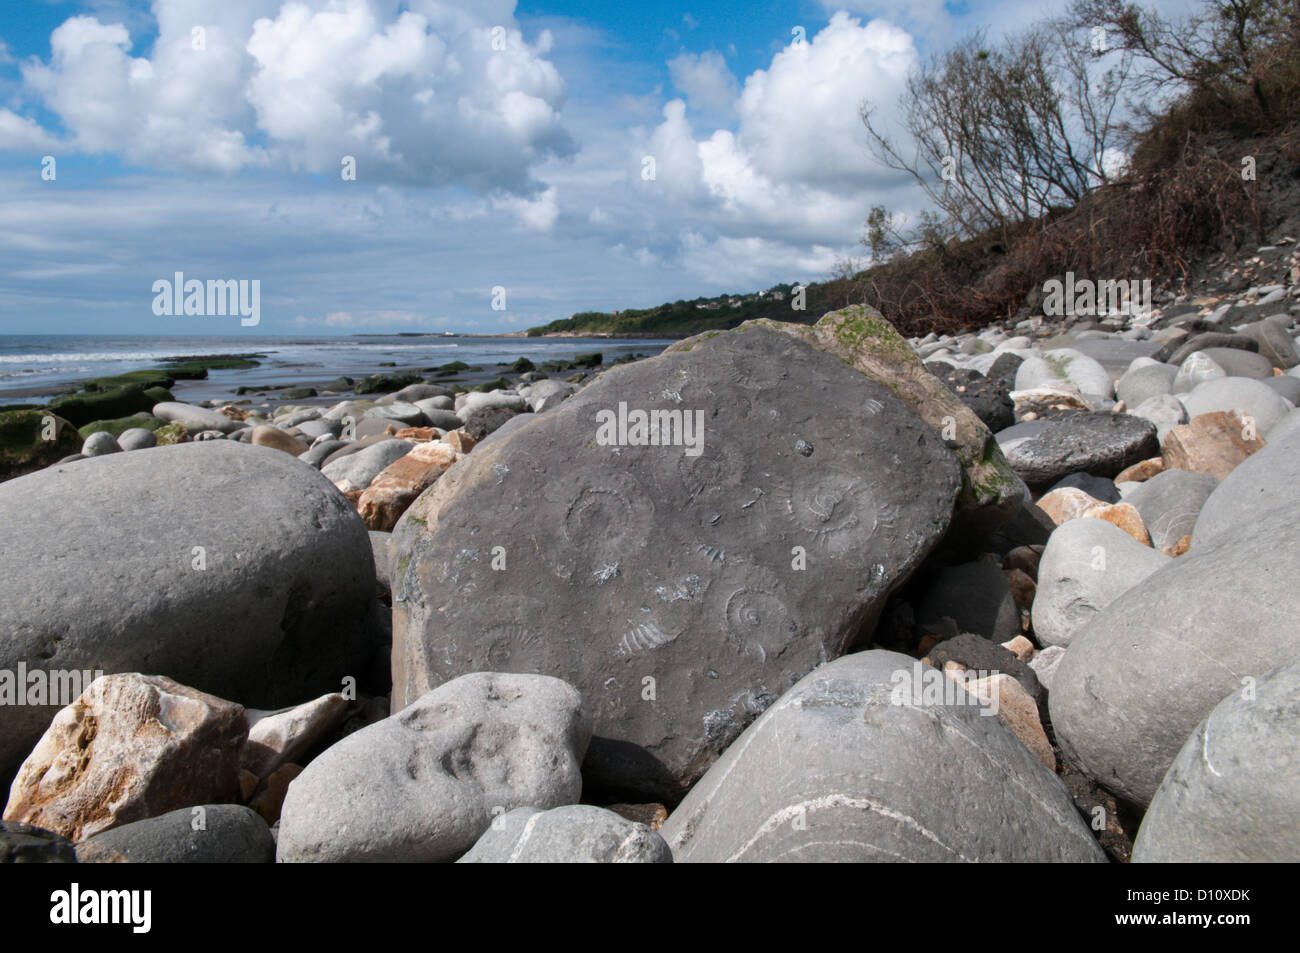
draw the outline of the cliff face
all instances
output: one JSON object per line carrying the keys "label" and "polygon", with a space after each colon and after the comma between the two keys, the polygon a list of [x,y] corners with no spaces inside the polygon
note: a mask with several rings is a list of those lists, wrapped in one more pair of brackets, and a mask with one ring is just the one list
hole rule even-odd
{"label": "cliff face", "polygon": [[[853,276],[805,285],[801,309],[790,285],[739,295],[732,294],[611,313],[585,312],[525,332],[531,336],[684,338],[710,330],[728,330],[759,319],[811,325],[827,312],[858,303],[876,308],[904,334],[948,333],[983,328],[998,320],[1021,320],[1042,312],[1044,281],[1071,271],[1096,278],[1151,279],[1159,293],[1200,295],[1221,284],[1226,292],[1239,292],[1258,282],[1250,276],[1256,247],[1300,237],[1300,124],[1298,120],[1269,135],[1249,135],[1224,129],[1199,137],[1194,148],[1087,197],[1077,209],[1057,210],[1007,236],[991,234],[898,256]],[[1221,197],[1204,195],[1206,182],[1218,189],[1222,180],[1231,182]],[[1214,203],[1220,215],[1205,214],[1204,202]]]}

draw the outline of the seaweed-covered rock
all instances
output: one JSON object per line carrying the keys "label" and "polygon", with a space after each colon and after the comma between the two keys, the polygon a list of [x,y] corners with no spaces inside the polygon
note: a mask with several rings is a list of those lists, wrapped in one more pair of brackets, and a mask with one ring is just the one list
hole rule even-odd
{"label": "seaweed-covered rock", "polygon": [[86,391],[54,398],[47,406],[51,411],[79,426],[102,420],[123,417],[142,411],[148,411],[157,404],[172,401],[171,393],[162,388],[135,383],[94,391]]}
{"label": "seaweed-covered rock", "polygon": [[32,409],[0,412],[0,480],[5,480],[38,470],[80,451],[82,439],[69,421],[46,410]]}

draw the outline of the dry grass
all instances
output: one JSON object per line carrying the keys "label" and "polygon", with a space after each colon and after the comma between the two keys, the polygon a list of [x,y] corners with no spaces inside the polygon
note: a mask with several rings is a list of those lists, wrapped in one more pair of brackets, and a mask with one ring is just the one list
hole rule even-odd
{"label": "dry grass", "polygon": [[1047,279],[1071,271],[1081,277],[1132,280],[1150,278],[1154,284],[1177,289],[1200,254],[1226,245],[1265,241],[1264,213],[1257,182],[1242,179],[1242,156],[1271,154],[1295,168],[1300,130],[1300,43],[1287,43],[1288,55],[1277,55],[1259,79],[1267,110],[1251,92],[1217,89],[1190,94],[1129,138],[1131,166],[1123,178],[1089,194],[1074,209],[1057,211],[1016,228],[1006,240],[989,236],[914,251],[834,283],[836,293],[877,307],[906,334],[944,333],[977,327],[1024,312],[1027,297]]}

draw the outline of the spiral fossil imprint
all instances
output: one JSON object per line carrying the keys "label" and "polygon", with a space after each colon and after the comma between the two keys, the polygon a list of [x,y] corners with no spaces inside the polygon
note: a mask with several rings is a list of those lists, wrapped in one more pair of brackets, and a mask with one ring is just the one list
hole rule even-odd
{"label": "spiral fossil imprint", "polygon": [[837,554],[861,547],[875,534],[892,529],[896,518],[895,507],[881,507],[878,501],[884,497],[869,474],[829,469],[798,483],[779,483],[775,491],[792,522],[814,542]]}
{"label": "spiral fossil imprint", "polygon": [[654,530],[654,505],[649,494],[630,476],[624,474],[599,487],[584,483],[572,494],[561,523],[563,543],[555,553],[555,571],[565,579],[577,574],[602,581],[610,576],[610,568],[622,565],[632,556],[644,549]]}
{"label": "spiral fossil imprint", "polygon": [[738,451],[728,444],[709,443],[706,439],[702,453],[698,457],[680,456],[677,465],[682,484],[691,500],[703,494],[718,494],[737,487],[744,477],[745,463]]}

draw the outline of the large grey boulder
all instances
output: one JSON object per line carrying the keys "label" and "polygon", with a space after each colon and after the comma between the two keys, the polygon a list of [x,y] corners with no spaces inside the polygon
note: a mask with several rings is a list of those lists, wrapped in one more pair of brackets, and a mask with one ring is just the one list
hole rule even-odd
{"label": "large grey boulder", "polygon": [[1269,442],[1280,442],[1288,438],[1290,434],[1300,429],[1300,410],[1294,410],[1273,425],[1269,432]]}
{"label": "large grey boulder", "polygon": [[326,458],[336,451],[343,449],[348,446],[345,442],[327,438],[314,443],[309,450],[300,455],[297,459],[302,462],[306,463],[314,468],[319,469]]}
{"label": "large grey boulder", "polygon": [[[395,439],[391,433],[385,432],[366,436],[356,436],[355,439],[347,438],[341,441],[342,445],[338,447],[326,456],[320,463],[320,468],[372,447],[376,444]],[[367,421],[361,421],[362,426],[366,423],[383,423],[377,417]],[[396,427],[391,421],[387,426]]]}
{"label": "large grey boulder", "polygon": [[450,388],[439,385],[423,383],[418,383],[409,385],[391,394],[380,398],[375,402],[380,405],[389,404],[397,402],[408,402],[413,404],[425,400],[447,400],[449,407],[453,392]]}
{"label": "large grey boulder", "polygon": [[1132,464],[1160,454],[1155,425],[1147,420],[1125,414],[1097,413],[1076,413],[1061,419],[1042,419],[1024,422],[997,433],[996,439],[1012,468],[1031,488],[1044,489],[1071,473],[1084,472],[1111,478]]}
{"label": "large grey boulder", "polygon": [[428,425],[447,431],[459,429],[464,425],[463,419],[450,409],[436,407],[432,406],[433,400],[417,402],[423,414],[425,421]]}
{"label": "large grey boulder", "polygon": [[325,463],[321,467],[321,474],[345,491],[350,491],[367,488],[376,476],[390,464],[406,455],[416,445],[408,441],[393,438],[379,441],[356,452]]}
{"label": "large grey boulder", "polygon": [[1137,541],[1125,531],[1103,519],[1081,518],[1065,522],[1053,532],[1040,559],[1032,615],[1035,634],[1043,645],[1068,646],[1076,632],[1100,611],[1129,589],[1170,562],[1169,557]]}
{"label": "large grey boulder", "polygon": [[1248,457],[1228,474],[1207,497],[1201,507],[1192,533],[1194,546],[1208,548],[1239,537],[1261,537],[1285,530],[1300,518],[1300,489],[1296,477],[1300,470],[1300,431],[1292,431]]}
{"label": "large grey boulder", "polygon": [[1174,380],[1177,374],[1177,368],[1170,365],[1152,362],[1131,368],[1119,379],[1116,389],[1117,396],[1130,410],[1139,406],[1147,400],[1158,395],[1171,393]]}
{"label": "large grey boulder", "polygon": [[1300,365],[1300,359],[1293,340],[1282,325],[1269,319],[1239,327],[1237,332],[1258,342],[1260,355],[1271,362],[1272,366],[1285,370]]}
{"label": "large grey boulder", "polygon": [[456,410],[462,417],[466,417],[478,409],[503,407],[518,413],[527,411],[529,407],[528,403],[521,395],[501,390],[495,390],[488,392],[471,392],[459,395],[456,401]]}
{"label": "large grey boulder", "polygon": [[184,425],[191,434],[211,429],[227,434],[243,428],[244,424],[215,411],[180,402],[162,402],[152,408],[153,416],[171,422],[178,422]]}
{"label": "large grey boulder", "polygon": [[534,807],[518,808],[497,818],[469,852],[459,859],[458,863],[672,863],[672,854],[662,837],[646,825],[632,821],[610,811],[590,805],[568,805],[544,811]]}
{"label": "large grey boulder", "polygon": [[[273,421],[275,425],[284,429],[295,428],[301,429],[303,424],[322,420],[322,409],[315,407],[300,407],[293,405],[285,405],[273,412]],[[342,422],[330,421],[338,426],[333,432],[336,436],[342,429]]]}
{"label": "large grey boulder", "polygon": [[410,426],[423,425],[425,418],[423,411],[412,403],[404,401],[392,401],[387,403],[378,403],[365,412],[364,418],[392,421]]}
{"label": "large grey boulder", "polygon": [[301,435],[310,441],[327,435],[332,438],[337,438],[342,430],[342,423],[338,421],[326,420],[322,418],[318,418],[305,421],[295,426]]}
{"label": "large grey boulder", "polygon": [[334,405],[322,415],[323,419],[342,422],[346,433],[349,422],[354,428],[357,421],[361,419],[365,412],[376,405],[373,401],[361,399],[345,400]]}
{"label": "large grey boulder", "polygon": [[1293,478],[1300,465],[1300,431],[1262,449],[1231,473],[1207,499],[1194,531],[1192,549],[1115,600],[1075,635],[1056,673],[1050,698],[1051,718],[1064,754],[1099,783],[1137,805],[1147,805],[1184,742],[1210,710],[1248,676],[1259,677],[1300,654],[1300,639],[1295,624],[1300,601],[1300,486]]}
{"label": "large grey boulder", "polygon": [[846,656],[811,672],[748,728],[691,791],[661,829],[678,862],[752,861],[853,862],[1017,861],[1098,862],[1105,856],[1081,819],[1061,781],[1020,742],[1006,724],[940,671],[902,654],[877,650]]}
{"label": "large grey boulder", "polygon": [[1229,349],[1258,352],[1258,342],[1248,337],[1244,337],[1234,333],[1213,331],[1200,333],[1180,343],[1171,342],[1163,347],[1155,356],[1173,366],[1179,366],[1194,353],[1210,349],[1220,350]]}
{"label": "large grey boulder", "polygon": [[1235,348],[1209,348],[1199,353],[1207,357],[1224,370],[1227,376],[1248,378],[1262,380],[1272,376],[1272,365],[1268,358],[1256,352]]}
{"label": "large grey boulder", "polygon": [[1149,398],[1131,411],[1132,415],[1151,422],[1156,428],[1157,439],[1162,446],[1166,435],[1177,426],[1187,423],[1190,419],[1185,406],[1179,399],[1171,394],[1160,394]]}
{"label": "large grey boulder", "polygon": [[577,385],[561,381],[547,379],[536,383],[521,391],[531,410],[535,413],[541,413],[558,405],[578,390]]}
{"label": "large grey boulder", "polygon": [[1198,351],[1186,358],[1179,367],[1172,386],[1172,393],[1176,394],[1187,393],[1203,382],[1227,377],[1228,372],[1208,354]]}
{"label": "large grey boulder", "polygon": [[[1031,356],[1020,365],[1016,374],[1014,390],[1019,391],[1056,386],[1066,382],[1074,384],[1084,396],[1094,403],[1111,399],[1114,394],[1112,375],[1098,362],[1075,348],[1057,348],[1046,352],[1041,356]],[[1121,362],[1126,367],[1135,354]]]}
{"label": "large grey boulder", "polygon": [[[740,327],[758,326],[793,336],[841,359],[863,374],[887,387],[940,436],[962,467],[962,484],[948,540],[958,545],[974,545],[1014,519],[1029,496],[1027,488],[1006,463],[986,423],[920,361],[907,342],[878,311],[860,304],[826,313],[813,325],[757,319]],[[688,350],[718,332],[708,332],[672,345],[668,351]],[[990,362],[1000,360],[989,353]],[[1018,361],[1013,354],[1004,357]]]}
{"label": "large grey boulder", "polygon": [[1134,506],[1138,511],[1156,549],[1163,549],[1175,544],[1184,537],[1192,533],[1203,505],[1218,485],[1218,481],[1212,475],[1177,469],[1168,469],[1140,484],[1124,497],[1124,501]]}
{"label": "large grey boulder", "polygon": [[1300,405],[1300,379],[1284,374],[1271,377],[1261,382],[1287,400],[1293,405]]}
{"label": "large grey boulder", "polygon": [[[480,445],[418,500],[397,524],[391,549],[394,605],[394,710],[450,677],[476,670],[530,671],[563,677],[581,690],[595,716],[595,736],[586,769],[594,780],[647,795],[678,796],[750,721],[804,673],[869,634],[888,594],[909,575],[947,530],[960,480],[957,463],[938,437],[888,390],[835,357],[778,331],[752,327],[697,340],[691,348],[609,370],[589,387],[504,438]],[[678,446],[602,445],[623,409],[680,412],[691,422],[691,439]]]}
{"label": "large grey boulder", "polygon": [[[0,524],[6,528],[0,563],[0,669],[85,670],[158,672],[208,693],[256,707],[277,708],[339,688],[341,678],[365,674],[381,631],[376,613],[374,568],[365,526],[346,501],[325,479],[283,452],[224,440],[110,455],[89,464],[56,466],[0,484]],[[60,706],[8,707],[0,721],[0,773],[6,781],[41,735]]]}
{"label": "large grey boulder", "polygon": [[1144,818],[1133,848],[1134,863],[1197,863],[1300,862],[1300,757],[1300,661],[1298,657],[1248,686],[1241,686],[1216,706],[1189,737],[1159,787]]}
{"label": "large grey boulder", "polygon": [[1257,433],[1265,437],[1273,425],[1291,412],[1294,408],[1286,399],[1259,381],[1241,377],[1227,377],[1202,383],[1182,398],[1191,419],[1203,414],[1238,409],[1254,418]]}
{"label": "large grey boulder", "polygon": [[463,429],[474,439],[480,441],[517,416],[516,412],[509,407],[503,405],[478,406],[470,410],[462,411],[464,423]]}
{"label": "large grey boulder", "polygon": [[543,676],[483,672],[462,676],[435,689],[395,715],[353,733],[321,754],[290,784],[282,809],[277,857],[282,862],[450,862],[474,845],[496,816],[526,806],[549,808],[577,802],[582,786],[580,764],[591,734],[591,719],[578,692],[560,680]]}
{"label": "large grey boulder", "polygon": [[[1161,349],[1161,344],[1147,341],[1130,340],[1114,336],[1106,335],[1095,337],[1077,337],[1074,349],[1096,362],[1104,369],[1108,379],[1119,379],[1135,360],[1149,358]],[[1084,336],[1094,332],[1082,332]]]}
{"label": "large grey boulder", "polygon": [[458,413],[450,411],[426,410],[423,416],[430,426],[436,426],[440,430],[459,430],[465,423]]}
{"label": "large grey boulder", "polygon": [[213,804],[200,807],[186,807],[155,817],[126,824],[92,836],[78,843],[75,850],[80,863],[274,863],[276,845],[264,819],[248,807],[232,804]]}

